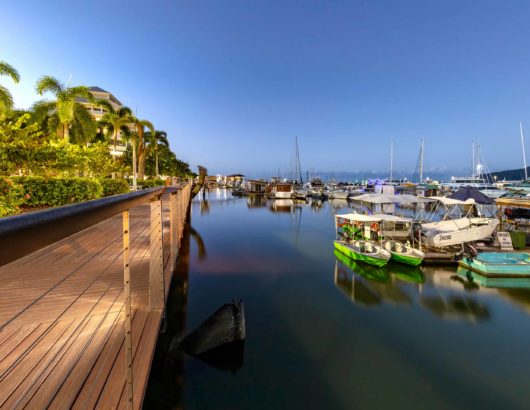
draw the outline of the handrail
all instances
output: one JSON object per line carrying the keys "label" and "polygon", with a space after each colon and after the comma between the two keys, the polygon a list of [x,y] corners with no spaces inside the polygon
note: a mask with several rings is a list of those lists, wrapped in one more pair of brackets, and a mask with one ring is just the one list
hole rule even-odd
{"label": "handrail", "polygon": [[175,192],[185,184],[181,184],[179,188],[167,187],[157,187],[129,193],[38,211],[8,217],[0,219],[0,266],[4,265],[82,230],[130,208],[145,202],[166,192]]}

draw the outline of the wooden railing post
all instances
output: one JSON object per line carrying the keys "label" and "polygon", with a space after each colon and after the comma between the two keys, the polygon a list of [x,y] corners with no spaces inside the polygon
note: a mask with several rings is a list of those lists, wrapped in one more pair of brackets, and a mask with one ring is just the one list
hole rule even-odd
{"label": "wooden railing post", "polygon": [[125,319],[124,323],[125,331],[126,369],[126,385],[127,407],[133,409],[133,370],[132,339],[131,306],[131,287],[130,264],[130,250],[129,215],[129,211],[127,210],[122,212],[123,230],[123,258],[124,280],[124,291]]}
{"label": "wooden railing post", "polygon": [[176,260],[178,252],[179,247],[178,234],[178,217],[179,219],[178,210],[178,204],[177,193],[171,193],[170,196],[170,251],[171,271],[173,272],[175,268],[176,264]]}
{"label": "wooden railing post", "polygon": [[165,288],[163,266],[163,253],[162,230],[162,206],[161,195],[151,200],[150,225],[150,232],[149,287],[149,306],[150,310],[157,309],[163,309],[165,305]]}

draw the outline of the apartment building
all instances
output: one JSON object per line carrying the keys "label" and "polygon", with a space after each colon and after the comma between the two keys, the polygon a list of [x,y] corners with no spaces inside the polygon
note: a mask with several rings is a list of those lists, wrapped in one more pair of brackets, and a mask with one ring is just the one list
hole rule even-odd
{"label": "apartment building", "polygon": [[[88,88],[95,101],[96,100],[104,100],[108,101],[114,110],[118,110],[123,104],[111,93],[97,86],[93,86]],[[82,98],[78,98],[77,101],[86,107],[89,112],[96,121],[100,121],[106,112],[106,110],[91,103],[86,99]],[[110,149],[111,155],[120,156],[126,151],[127,144],[121,137],[121,132],[117,139],[116,150],[114,150],[114,145],[111,143]]]}

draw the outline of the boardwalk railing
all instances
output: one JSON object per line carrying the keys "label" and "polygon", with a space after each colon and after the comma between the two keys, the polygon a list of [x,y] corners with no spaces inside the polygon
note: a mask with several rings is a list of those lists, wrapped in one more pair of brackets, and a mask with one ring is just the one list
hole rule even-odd
{"label": "boardwalk railing", "polygon": [[[131,250],[130,209],[146,203],[150,203],[148,219],[149,244],[148,301],[148,310],[162,317],[167,290],[167,281],[174,269],[190,203],[191,181],[176,187],[161,187],[40,211],[0,219],[0,268],[9,270],[10,264],[22,258],[96,224],[122,213],[123,296],[124,336],[126,379],[125,390],[117,400],[131,409],[140,407],[142,394],[133,394],[133,368],[135,368],[132,332],[131,263]],[[0,365],[0,390],[7,373],[3,373]],[[0,332],[14,319],[10,318],[0,326]],[[145,382],[138,387],[145,390]],[[24,358],[29,355],[25,353]]]}

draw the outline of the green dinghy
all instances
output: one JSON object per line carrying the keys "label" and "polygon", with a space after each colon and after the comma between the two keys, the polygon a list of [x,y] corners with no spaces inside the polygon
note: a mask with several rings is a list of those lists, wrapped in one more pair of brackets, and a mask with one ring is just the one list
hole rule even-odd
{"label": "green dinghy", "polygon": [[357,240],[349,242],[335,240],[334,243],[335,249],[352,259],[360,261],[377,266],[382,266],[386,265],[391,255],[388,251],[379,246],[364,240]]}
{"label": "green dinghy", "polygon": [[384,248],[391,253],[391,259],[401,263],[409,265],[416,266],[420,265],[423,261],[425,254],[421,251],[412,247],[412,246],[393,240],[384,241]]}

